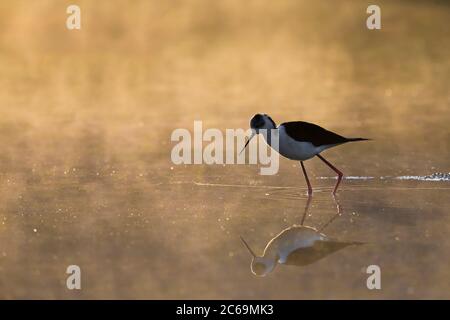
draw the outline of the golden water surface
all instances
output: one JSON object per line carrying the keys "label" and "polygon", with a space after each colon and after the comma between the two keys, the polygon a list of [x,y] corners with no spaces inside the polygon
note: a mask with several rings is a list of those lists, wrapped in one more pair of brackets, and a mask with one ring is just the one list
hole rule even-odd
{"label": "golden water surface", "polygon": [[[72,2],[56,0],[0,1],[0,298],[91,299],[109,298],[148,299],[213,299],[450,298],[450,188],[448,175],[428,181],[425,176],[449,172],[450,7],[446,1],[377,1],[382,13],[382,30],[366,29],[366,1],[236,0],[212,1],[80,0],[82,30],[66,30],[66,7]],[[319,228],[337,213],[337,204],[343,212],[322,231],[331,238],[364,243],[344,248],[308,265],[279,265],[265,277],[256,277],[250,270],[251,256],[238,238],[242,235],[257,254],[262,254],[266,243],[286,228],[301,222],[306,202],[306,186],[298,163],[283,158],[278,175],[261,176],[257,165],[174,165],[171,161],[171,132],[178,127],[193,131],[193,120],[202,120],[204,128],[248,128],[249,119],[257,112],[269,113],[277,123],[294,120],[311,121],[343,135],[369,137],[374,141],[349,144],[322,153],[351,179],[344,180],[335,202],[330,193],[334,184],[333,172],[316,158],[305,163],[315,191],[304,225]],[[82,273],[82,289],[70,291],[66,286],[66,267],[78,264]],[[380,265],[382,290],[367,290],[367,266]]]}

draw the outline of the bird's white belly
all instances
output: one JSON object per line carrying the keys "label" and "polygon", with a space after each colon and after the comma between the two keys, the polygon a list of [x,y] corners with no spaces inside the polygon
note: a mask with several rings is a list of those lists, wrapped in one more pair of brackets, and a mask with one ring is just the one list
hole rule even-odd
{"label": "bird's white belly", "polygon": [[320,148],[315,147],[312,143],[308,142],[297,141],[288,136],[285,131],[283,127],[279,127],[279,153],[285,157],[294,160],[304,161],[313,157],[323,150]]}

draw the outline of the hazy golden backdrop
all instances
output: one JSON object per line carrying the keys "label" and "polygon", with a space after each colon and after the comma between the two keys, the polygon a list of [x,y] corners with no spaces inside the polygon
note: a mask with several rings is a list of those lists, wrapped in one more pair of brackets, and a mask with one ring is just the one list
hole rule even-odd
{"label": "hazy golden backdrop", "polygon": [[[278,122],[300,119],[317,123],[345,135],[371,137],[376,140],[328,152],[331,160],[347,174],[372,176],[421,175],[449,171],[450,6],[444,1],[376,1],[382,11],[382,30],[370,31],[365,26],[367,1],[310,1],[292,0],[270,1],[203,1],[101,0],[96,1],[22,0],[0,2],[0,298],[430,298],[449,298],[449,219],[448,183],[365,181],[344,183],[341,199],[348,215],[331,230],[332,235],[370,243],[365,246],[347,250],[309,267],[279,267],[267,278],[257,279],[249,271],[250,258],[238,239],[242,233],[260,249],[270,237],[297,221],[299,211],[304,205],[304,181],[297,165],[283,160],[279,175],[271,177],[259,176],[256,166],[174,166],[170,161],[170,133],[181,126],[192,130],[193,120],[203,120],[205,127],[246,128],[250,117],[257,112],[267,112]],[[366,289],[364,267],[372,263],[383,267],[383,291],[371,292]],[[317,195],[312,221],[324,221],[335,210],[327,190]],[[65,267],[73,263],[81,266],[83,289],[78,293],[65,289]],[[66,7],[74,2],[81,7],[82,30],[70,31],[65,28]],[[263,186],[257,189],[197,186],[194,182]],[[314,160],[306,165],[316,176],[331,176],[330,172]],[[263,188],[268,185],[299,187],[276,196]],[[334,181],[313,179],[314,186],[331,187]]]}

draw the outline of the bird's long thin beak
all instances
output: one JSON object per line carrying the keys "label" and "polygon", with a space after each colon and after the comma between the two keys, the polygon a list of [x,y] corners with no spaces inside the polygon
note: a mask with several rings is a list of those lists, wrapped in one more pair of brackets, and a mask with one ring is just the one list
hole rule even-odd
{"label": "bird's long thin beak", "polygon": [[239,154],[240,155],[245,149],[249,143],[250,141],[256,134],[255,132],[252,132],[251,136],[250,136],[245,144],[245,145]]}
{"label": "bird's long thin beak", "polygon": [[245,240],[244,240],[242,236],[240,236],[240,238],[241,240],[248,250],[253,257],[256,257],[256,255],[253,251],[249,246]]}

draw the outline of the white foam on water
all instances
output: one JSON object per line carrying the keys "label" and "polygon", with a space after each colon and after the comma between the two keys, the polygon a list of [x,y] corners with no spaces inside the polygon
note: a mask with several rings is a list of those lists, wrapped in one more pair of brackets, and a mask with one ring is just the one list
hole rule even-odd
{"label": "white foam on water", "polygon": [[[439,182],[446,181],[450,181],[450,173],[434,173],[430,175],[420,176],[411,175],[401,176],[382,176],[377,178],[370,176],[344,176],[344,180],[370,180],[374,179],[387,180],[391,179],[398,180],[403,180],[426,181]],[[337,177],[318,177],[315,179],[337,179]]]}
{"label": "white foam on water", "polygon": [[450,181],[450,173],[433,173],[435,174],[424,176],[410,176],[412,175],[406,176],[402,176],[396,177],[393,179],[402,180],[407,180],[426,181]]}

